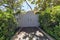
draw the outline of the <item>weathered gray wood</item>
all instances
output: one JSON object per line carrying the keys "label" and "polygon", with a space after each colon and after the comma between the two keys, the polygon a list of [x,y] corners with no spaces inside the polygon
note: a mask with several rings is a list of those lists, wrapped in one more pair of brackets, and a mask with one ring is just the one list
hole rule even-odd
{"label": "weathered gray wood", "polygon": [[37,14],[35,15],[33,11],[29,11],[25,14],[20,14],[19,18],[18,19],[18,25],[21,27],[38,27],[39,25],[38,19],[38,15]]}

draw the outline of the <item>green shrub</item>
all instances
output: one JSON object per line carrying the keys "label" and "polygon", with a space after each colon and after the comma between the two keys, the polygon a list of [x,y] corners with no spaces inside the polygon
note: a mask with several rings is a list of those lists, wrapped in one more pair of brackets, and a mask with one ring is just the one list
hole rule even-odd
{"label": "green shrub", "polygon": [[[44,27],[44,26],[49,26],[49,21],[50,23],[51,17],[50,13],[42,13],[39,15],[39,19],[40,25]],[[48,25],[47,25],[47,24],[48,24]]]}
{"label": "green shrub", "polygon": [[15,34],[16,23],[15,19],[13,15],[12,11],[8,10],[9,11],[4,12],[0,10],[0,40],[10,40],[11,36],[13,36],[14,32]]}
{"label": "green shrub", "polygon": [[[59,26],[54,27],[54,34],[53,34],[55,36],[56,39],[60,40],[60,25]],[[54,34],[55,34],[55,35]]]}
{"label": "green shrub", "polygon": [[60,6],[56,6],[52,8],[46,8],[46,10],[39,13],[39,20],[41,28],[43,28],[43,30],[44,30],[53,37],[57,40],[60,40]]}

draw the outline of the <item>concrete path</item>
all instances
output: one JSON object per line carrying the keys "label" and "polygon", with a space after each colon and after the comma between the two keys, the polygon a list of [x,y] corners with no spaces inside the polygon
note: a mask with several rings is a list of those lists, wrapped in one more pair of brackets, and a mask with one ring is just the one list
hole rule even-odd
{"label": "concrete path", "polygon": [[44,35],[45,34],[41,32],[38,28],[34,27],[26,27],[22,28],[20,31],[19,29],[19,33],[18,31],[15,36],[12,36],[14,37],[10,40],[49,40],[49,38]]}

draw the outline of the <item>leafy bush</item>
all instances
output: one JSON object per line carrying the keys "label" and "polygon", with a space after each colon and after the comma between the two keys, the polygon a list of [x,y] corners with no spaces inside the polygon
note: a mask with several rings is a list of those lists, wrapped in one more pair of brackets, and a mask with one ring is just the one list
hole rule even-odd
{"label": "leafy bush", "polygon": [[[50,13],[40,13],[39,18],[40,25],[44,27],[45,26],[48,26],[50,21],[51,20],[51,16]],[[47,25],[47,24],[48,24],[48,25]]]}
{"label": "leafy bush", "polygon": [[49,34],[55,38],[56,40],[60,40],[60,6],[56,6],[52,8],[47,8],[45,9],[47,10],[40,12],[39,16],[39,20],[41,27],[42,29],[43,27],[43,31],[44,30]]}
{"label": "leafy bush", "polygon": [[16,24],[15,19],[11,10],[10,9],[8,10],[5,12],[4,12],[0,10],[0,40],[10,40],[11,36],[13,36],[13,35],[15,32]]}

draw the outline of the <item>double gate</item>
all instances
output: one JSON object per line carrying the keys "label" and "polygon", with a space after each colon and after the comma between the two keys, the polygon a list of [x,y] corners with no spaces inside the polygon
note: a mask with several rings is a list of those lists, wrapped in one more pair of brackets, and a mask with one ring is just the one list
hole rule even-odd
{"label": "double gate", "polygon": [[29,11],[25,14],[21,13],[17,18],[19,28],[20,27],[38,27],[39,25],[38,19],[38,15],[36,14],[33,13],[35,12]]}

